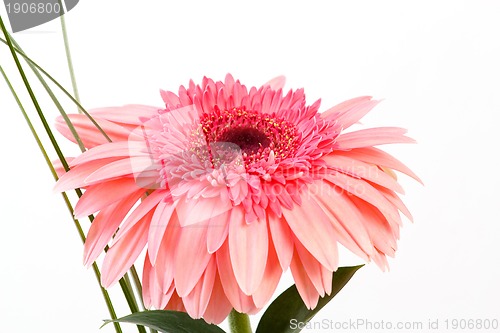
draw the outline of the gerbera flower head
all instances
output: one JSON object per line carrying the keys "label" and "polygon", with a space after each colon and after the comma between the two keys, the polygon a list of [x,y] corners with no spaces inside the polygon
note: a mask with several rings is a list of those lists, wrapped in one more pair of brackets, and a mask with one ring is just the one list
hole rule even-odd
{"label": "gerbera flower head", "polygon": [[[240,312],[255,313],[269,301],[284,271],[290,268],[298,290],[307,307],[314,308],[320,297],[330,293],[332,275],[338,265],[337,242],[368,261],[372,260],[384,270],[387,266],[386,256],[394,256],[401,223],[400,211],[411,219],[410,214],[396,193],[403,191],[396,179],[393,169],[419,180],[415,174],[392,156],[374,147],[381,144],[414,142],[399,128],[376,128],[345,132],[378,103],[369,97],[356,98],[319,113],[320,101],[307,105],[303,89],[283,91],[284,78],[279,77],[259,87],[248,88],[228,74],[223,82],[204,78],[199,86],[191,81],[187,87],[181,86],[178,92],[160,91],[166,106],[161,108],[138,105],[93,110],[92,115],[113,141],[109,143],[84,115],[69,116],[89,151],[71,160],[70,171],[61,176],[56,186],[58,192],[81,187],[86,189],[75,208],[77,218],[98,212],[89,230],[84,249],[84,262],[90,266],[111,240],[111,246],[105,256],[102,271],[102,285],[107,288],[120,279],[146,248],[143,272],[143,295],[146,306],[186,311],[194,318],[204,317],[207,321],[217,323],[223,320],[233,308]],[[56,127],[69,139],[74,140],[63,121],[59,119]]]}

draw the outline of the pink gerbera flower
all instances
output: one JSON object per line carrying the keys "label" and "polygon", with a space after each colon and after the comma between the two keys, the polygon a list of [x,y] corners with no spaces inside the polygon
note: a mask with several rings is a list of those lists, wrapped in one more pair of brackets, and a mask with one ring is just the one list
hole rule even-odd
{"label": "pink gerbera flower", "polygon": [[[403,193],[392,170],[402,172],[418,180],[416,175],[392,156],[374,147],[381,144],[414,142],[399,128],[375,128],[343,133],[379,103],[368,97],[360,97],[342,103],[322,113],[318,112],[320,101],[307,106],[303,89],[283,93],[284,78],[277,78],[259,88],[248,88],[228,74],[223,82],[204,78],[201,85],[181,86],[178,92],[161,91],[166,106],[162,108],[138,105],[93,110],[92,115],[113,141],[109,143],[84,115],[69,115],[88,150],[70,162],[71,170],[62,176],[55,187],[59,192],[82,187],[85,191],[75,208],[76,218],[99,212],[89,230],[84,249],[84,263],[89,266],[101,254],[105,246],[113,240],[102,267],[102,285],[107,288],[120,279],[146,247],[143,275],[143,295],[146,306],[186,311],[194,318],[204,317],[208,322],[220,323],[233,308],[239,312],[255,313],[269,301],[284,271],[290,268],[299,293],[308,308],[315,308],[320,297],[330,293],[332,275],[338,264],[337,241],[367,261],[374,260],[383,270],[387,265],[386,256],[394,256],[401,223],[400,211],[411,220],[411,215],[396,193]],[[56,126],[68,139],[75,140],[60,118]]]}

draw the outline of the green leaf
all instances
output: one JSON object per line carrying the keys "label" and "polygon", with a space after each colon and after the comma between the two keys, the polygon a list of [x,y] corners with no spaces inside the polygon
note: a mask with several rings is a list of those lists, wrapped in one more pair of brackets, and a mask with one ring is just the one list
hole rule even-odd
{"label": "green leaf", "polygon": [[310,321],[347,283],[358,269],[362,267],[363,265],[348,267],[340,267],[333,275],[332,286],[332,290],[331,294],[319,299],[317,307],[312,310],[307,309],[298,292],[295,285],[290,287],[273,301],[263,315],[257,327],[256,333],[294,333],[302,331],[297,325],[291,325],[291,319],[296,320],[296,323],[304,324]]}
{"label": "green leaf", "polygon": [[182,312],[163,310],[153,310],[151,311],[137,312],[115,320],[106,320],[103,326],[109,323],[114,322],[129,323],[146,326],[164,333],[225,333],[222,329],[215,325],[209,324],[202,319],[193,319],[186,313]]}

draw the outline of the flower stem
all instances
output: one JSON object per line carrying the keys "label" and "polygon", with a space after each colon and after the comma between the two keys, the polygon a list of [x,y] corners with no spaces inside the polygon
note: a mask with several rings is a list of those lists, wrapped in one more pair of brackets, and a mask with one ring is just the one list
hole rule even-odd
{"label": "flower stem", "polygon": [[231,333],[252,333],[249,317],[247,314],[237,312],[237,311],[233,309],[230,313],[228,318],[230,330]]}

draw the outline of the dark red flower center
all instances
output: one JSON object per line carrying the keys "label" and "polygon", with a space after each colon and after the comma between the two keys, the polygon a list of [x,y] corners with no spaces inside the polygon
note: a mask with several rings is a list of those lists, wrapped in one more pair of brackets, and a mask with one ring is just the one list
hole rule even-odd
{"label": "dark red flower center", "polygon": [[224,163],[228,163],[238,156],[241,156],[247,169],[252,166],[258,167],[255,163],[267,161],[272,152],[275,162],[294,155],[298,147],[299,141],[299,136],[294,125],[283,119],[276,118],[274,114],[264,114],[260,112],[241,108],[234,108],[230,110],[220,110],[216,105],[213,112],[202,116],[200,125],[210,150],[210,157],[213,165],[217,167]]}
{"label": "dark red flower center", "polygon": [[268,147],[271,141],[267,136],[258,129],[250,127],[240,127],[238,128],[230,128],[219,135],[217,142],[227,142],[232,143],[238,146],[244,154],[250,155],[258,151],[259,149]]}

